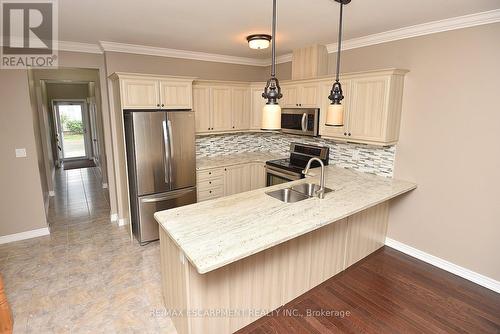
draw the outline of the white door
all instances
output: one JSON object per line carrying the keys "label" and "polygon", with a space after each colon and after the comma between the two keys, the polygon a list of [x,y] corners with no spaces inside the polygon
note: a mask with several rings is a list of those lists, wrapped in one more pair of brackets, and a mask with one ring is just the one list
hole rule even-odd
{"label": "white door", "polygon": [[89,124],[89,119],[85,101],[58,101],[56,104],[56,113],[60,143],[62,154],[62,160],[88,159],[92,154],[92,148],[90,139]]}

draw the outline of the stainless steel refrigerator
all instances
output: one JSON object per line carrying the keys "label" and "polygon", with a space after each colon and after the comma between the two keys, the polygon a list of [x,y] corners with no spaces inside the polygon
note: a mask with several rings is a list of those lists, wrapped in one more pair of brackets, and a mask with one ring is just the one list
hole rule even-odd
{"label": "stainless steel refrigerator", "polygon": [[130,110],[124,112],[127,160],[130,198],[132,231],[138,241],[142,244],[159,239],[159,226],[152,215],[156,212],[189,204],[196,202],[195,143],[195,123],[193,111],[180,110],[170,111]]}

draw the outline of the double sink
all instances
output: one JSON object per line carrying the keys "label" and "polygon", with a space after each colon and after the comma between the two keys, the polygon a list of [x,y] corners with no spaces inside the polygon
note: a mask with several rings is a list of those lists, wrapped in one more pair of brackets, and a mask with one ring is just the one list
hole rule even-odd
{"label": "double sink", "polygon": [[[279,200],[285,203],[293,203],[301,201],[316,196],[316,192],[321,188],[318,184],[308,183],[303,183],[291,187],[268,192],[266,194]],[[324,190],[324,194],[332,191],[333,190],[325,187]]]}

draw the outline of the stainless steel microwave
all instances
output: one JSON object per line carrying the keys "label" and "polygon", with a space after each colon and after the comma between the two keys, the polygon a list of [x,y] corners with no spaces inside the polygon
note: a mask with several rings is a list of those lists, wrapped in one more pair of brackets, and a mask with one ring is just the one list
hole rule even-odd
{"label": "stainless steel microwave", "polygon": [[281,128],[283,133],[287,133],[299,135],[310,136],[318,136],[319,126],[319,109],[313,108],[284,108],[281,112]]}

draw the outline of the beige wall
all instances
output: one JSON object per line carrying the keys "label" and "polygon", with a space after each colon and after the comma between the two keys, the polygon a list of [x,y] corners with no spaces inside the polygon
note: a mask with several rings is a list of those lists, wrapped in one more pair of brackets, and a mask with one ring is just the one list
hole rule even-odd
{"label": "beige wall", "polygon": [[[0,185],[2,190],[0,196],[0,211],[2,215],[0,222],[0,236],[23,232],[46,227],[46,221],[42,188],[41,183],[41,169],[43,174],[43,163],[39,164],[35,139],[35,133],[38,123],[34,121],[30,96],[27,70],[0,70],[0,156],[2,157],[0,175]],[[27,148],[27,158],[15,158],[15,148]]]}
{"label": "beige wall", "polygon": [[[430,35],[346,51],[342,56],[342,71],[348,72],[395,67],[411,70],[406,77],[400,140],[397,146],[394,177],[418,182],[418,189],[392,203],[388,234],[390,238],[500,281],[500,263],[498,259],[500,252],[500,109],[498,99],[500,91],[500,23]],[[335,57],[332,53],[329,68],[333,69]],[[279,77],[285,79],[289,74],[282,70]]]}
{"label": "beige wall", "polygon": [[260,81],[264,79],[267,72],[265,67],[212,62],[184,59],[142,55],[112,52],[106,52],[106,66],[109,75],[115,72],[127,72],[151,74],[166,75],[189,76],[196,77],[201,79],[222,80]]}
{"label": "beige wall", "polygon": [[54,83],[47,83],[47,95],[49,102],[53,99],[86,99],[89,95],[88,89],[88,84],[84,84]]}

